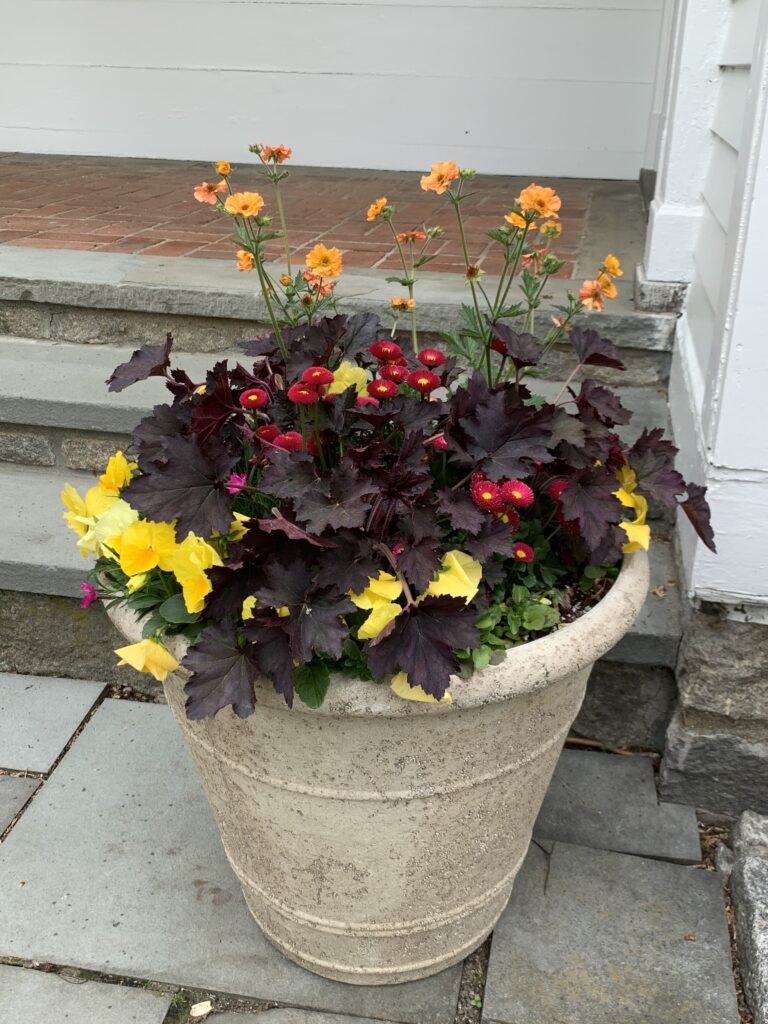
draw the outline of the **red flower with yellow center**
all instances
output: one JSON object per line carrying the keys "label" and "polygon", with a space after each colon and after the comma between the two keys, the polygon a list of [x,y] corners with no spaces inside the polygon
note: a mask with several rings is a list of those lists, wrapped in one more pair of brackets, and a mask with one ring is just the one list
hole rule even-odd
{"label": "red flower with yellow center", "polygon": [[333,373],[327,367],[311,366],[302,373],[302,380],[305,384],[317,386],[323,386],[331,384],[334,379]]}
{"label": "red flower with yellow center", "polygon": [[239,397],[239,403],[243,409],[260,409],[265,407],[269,401],[269,395],[264,389],[258,388],[254,388],[243,391]]}
{"label": "red flower with yellow center", "polygon": [[501,511],[503,504],[500,488],[494,483],[488,480],[480,472],[472,475],[470,483],[470,495],[474,503],[480,508],[494,513]]}
{"label": "red flower with yellow center", "polygon": [[401,358],[403,354],[401,348],[397,343],[390,341],[378,341],[371,345],[369,350],[374,357],[379,360],[390,362]]}
{"label": "red flower with yellow center", "polygon": [[386,379],[377,379],[368,384],[367,391],[370,396],[380,399],[386,399],[391,398],[398,394],[399,389],[397,383]]}
{"label": "red flower with yellow center", "polygon": [[534,494],[531,488],[526,484],[517,480],[511,480],[502,485],[501,492],[504,503],[510,505],[518,507],[528,507],[534,502]]}
{"label": "red flower with yellow center", "polygon": [[276,437],[280,436],[280,430],[275,424],[267,424],[258,428],[257,433],[261,440],[267,443],[273,443]]}
{"label": "red flower with yellow center", "polygon": [[315,388],[305,383],[296,383],[289,388],[287,392],[288,399],[296,404],[303,405],[314,404],[319,401],[319,395]]}
{"label": "red flower with yellow center", "polygon": [[381,367],[379,371],[379,377],[398,383],[405,381],[408,375],[408,371],[406,367],[395,363],[390,363]]}
{"label": "red flower with yellow center", "polygon": [[420,351],[417,356],[418,361],[424,365],[430,367],[440,366],[446,362],[446,357],[444,353],[439,350],[432,348],[428,348]]}
{"label": "red flower with yellow center", "polygon": [[434,373],[428,370],[417,370],[408,374],[406,381],[408,385],[415,390],[423,394],[427,394],[439,387],[441,383],[440,378]]}
{"label": "red flower with yellow center", "polygon": [[301,433],[294,431],[290,431],[276,435],[273,441],[274,446],[282,449],[286,451],[300,451],[303,447],[303,439]]}
{"label": "red flower with yellow center", "polygon": [[529,545],[522,542],[516,542],[513,546],[513,557],[517,562],[530,563],[534,561],[534,551]]}

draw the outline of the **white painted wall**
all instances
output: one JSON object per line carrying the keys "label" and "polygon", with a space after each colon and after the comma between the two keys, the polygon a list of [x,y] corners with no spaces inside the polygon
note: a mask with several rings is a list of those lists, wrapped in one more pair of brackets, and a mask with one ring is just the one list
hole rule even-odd
{"label": "white painted wall", "polygon": [[635,178],[643,164],[656,83],[662,25],[673,0],[273,0],[0,0],[0,150],[241,161],[250,141],[290,143],[300,164],[419,169],[446,157],[491,173]]}
{"label": "white painted wall", "polygon": [[[725,0],[726,30],[719,35],[716,92],[707,96],[711,118],[708,133],[679,133],[703,165],[690,174],[687,193],[681,176],[674,183],[681,201],[697,214],[691,247],[690,288],[683,316],[679,321],[670,390],[673,424],[686,477],[707,481],[719,551],[716,557],[697,542],[688,524],[681,523],[684,560],[691,593],[700,598],[755,608],[768,606],[768,434],[766,406],[768,402],[768,289],[765,276],[768,265],[768,0]],[[654,223],[648,245],[648,258],[654,266],[674,265],[676,250],[668,251],[668,236]],[[699,66],[709,79],[713,42],[696,22],[690,29],[699,43]],[[687,149],[681,144],[667,153],[682,161]],[[678,169],[666,162],[664,169],[668,182]],[[672,111],[670,135],[678,131]]]}

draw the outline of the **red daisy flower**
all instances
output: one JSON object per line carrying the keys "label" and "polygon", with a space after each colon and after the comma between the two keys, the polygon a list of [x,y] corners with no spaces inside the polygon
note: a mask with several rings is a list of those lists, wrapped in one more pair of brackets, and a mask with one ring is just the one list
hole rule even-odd
{"label": "red daisy flower", "polygon": [[564,479],[560,478],[552,481],[547,488],[547,492],[550,498],[554,501],[559,501],[563,492],[567,488],[568,481]]}
{"label": "red daisy flower", "polygon": [[289,388],[287,392],[287,396],[289,400],[297,404],[306,405],[313,404],[319,401],[319,396],[315,388],[303,383],[296,383]]}
{"label": "red daisy flower", "polygon": [[406,366],[395,363],[383,365],[379,371],[380,378],[399,383],[403,382],[408,377],[408,371]]}
{"label": "red daisy flower", "polygon": [[427,394],[439,387],[441,384],[440,378],[434,373],[428,370],[410,372],[406,379],[408,385],[415,390],[423,394]]}
{"label": "red daisy flower", "polygon": [[269,401],[269,395],[264,389],[258,388],[254,388],[243,391],[239,397],[239,404],[245,409],[260,409],[265,407]]}
{"label": "red daisy flower", "polygon": [[516,542],[513,546],[513,556],[516,561],[527,563],[530,563],[534,561],[534,551],[530,546],[522,542]]}
{"label": "red daisy flower", "polygon": [[375,398],[369,395],[364,396],[357,396],[355,405],[359,407],[368,406],[380,407],[380,402]]}
{"label": "red daisy flower", "polygon": [[303,447],[303,439],[301,434],[296,431],[289,431],[285,433],[280,433],[274,438],[273,443],[275,447],[280,448],[286,451],[300,451]]}
{"label": "red daisy flower", "polygon": [[268,443],[273,443],[275,438],[280,434],[279,428],[273,424],[267,424],[258,428],[257,433],[260,439]]}
{"label": "red daisy flower", "polygon": [[518,480],[511,480],[502,485],[501,490],[502,497],[505,504],[525,508],[529,507],[534,502],[534,494],[531,488],[526,484]]}
{"label": "red daisy flower", "polygon": [[386,362],[394,361],[402,357],[402,350],[398,344],[394,342],[384,340],[377,342],[370,346],[369,350],[373,356],[379,360]]}
{"label": "red daisy flower", "polygon": [[417,356],[418,360],[424,365],[428,367],[436,367],[442,365],[446,360],[445,354],[439,350],[432,348],[428,348],[420,351]]}
{"label": "red daisy flower", "polygon": [[520,524],[520,517],[515,508],[508,508],[503,511],[503,516],[510,528],[510,532],[514,534],[519,530]]}
{"label": "red daisy flower", "polygon": [[302,373],[302,381],[307,384],[317,386],[322,386],[331,384],[334,379],[333,373],[325,367],[317,366],[311,366]]}
{"label": "red daisy flower", "polygon": [[444,434],[437,435],[427,442],[434,448],[442,451],[447,450],[448,446]]}
{"label": "red daisy flower", "polygon": [[386,399],[391,398],[398,394],[399,389],[397,383],[386,379],[377,379],[367,385],[367,391],[369,395],[381,399]]}
{"label": "red daisy flower", "polygon": [[496,484],[489,481],[481,474],[477,473],[472,476],[470,483],[470,495],[475,504],[480,508],[493,512],[500,512],[503,506],[500,488]]}

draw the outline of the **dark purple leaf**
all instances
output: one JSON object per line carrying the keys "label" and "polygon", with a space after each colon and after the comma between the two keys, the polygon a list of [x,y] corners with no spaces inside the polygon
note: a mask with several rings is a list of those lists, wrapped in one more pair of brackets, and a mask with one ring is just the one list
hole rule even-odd
{"label": "dark purple leaf", "polygon": [[241,416],[241,409],[235,405],[229,380],[226,361],[221,361],[207,374],[206,393],[201,397],[195,399],[192,407],[191,428],[198,438],[200,443],[204,448],[211,436],[218,436],[227,421],[234,415]]}
{"label": "dark purple leaf", "polygon": [[477,507],[465,490],[455,490],[445,488],[438,492],[438,508],[447,515],[453,528],[465,530],[472,534],[476,534],[488,520],[488,514]]}
{"label": "dark purple leaf", "polygon": [[214,453],[203,453],[194,437],[169,437],[164,446],[166,463],[147,463],[144,474],[133,479],[122,494],[132,506],[151,520],[168,522],[177,521],[177,538],[182,540],[190,531],[207,539],[214,530],[227,534],[232,520],[232,497],[222,488],[236,460],[236,454],[220,450]]}
{"label": "dark purple leaf", "polygon": [[669,507],[675,507],[679,498],[686,490],[686,485],[682,476],[674,467],[674,460],[678,450],[671,441],[664,439],[662,428],[655,428],[650,431],[644,429],[641,435],[629,450],[627,457],[629,464],[635,472],[638,486],[641,490]]}
{"label": "dark purple leaf", "polygon": [[506,557],[512,557],[514,550],[515,535],[510,525],[499,520],[489,520],[486,513],[486,523],[477,536],[466,540],[463,546],[467,553],[479,561],[484,562],[494,554]]}
{"label": "dark purple leaf", "polygon": [[717,553],[711,521],[710,509],[705,497],[707,488],[694,483],[686,484],[687,496],[681,505],[697,534],[708,548],[715,553]]}
{"label": "dark purple leaf", "polygon": [[382,567],[382,556],[374,548],[374,543],[370,537],[356,530],[341,530],[334,533],[335,549],[318,553],[319,567],[316,580],[318,587],[335,586],[340,590],[349,589],[356,593],[362,592],[368,584],[369,578],[375,578]]}
{"label": "dark purple leaf", "polygon": [[159,376],[164,377],[170,364],[169,356],[173,343],[172,335],[168,332],[165,342],[160,345],[146,345],[133,352],[129,360],[119,365],[106,382],[109,392],[120,392],[129,386],[152,376]]}
{"label": "dark purple leaf", "polygon": [[311,531],[320,535],[325,529],[355,528],[363,526],[370,511],[370,503],[363,499],[376,490],[376,486],[368,479],[361,477],[357,470],[348,465],[341,465],[322,478],[313,488],[305,490],[294,498],[295,517],[306,524]]}
{"label": "dark purple leaf", "polygon": [[393,627],[386,636],[374,643],[368,643],[365,648],[370,669],[376,680],[406,671],[410,685],[421,685],[425,691],[440,700],[450,683],[450,677],[459,670],[459,662],[452,648],[471,648],[479,646],[479,633],[475,626],[476,611],[467,607],[462,598],[440,597],[427,597],[417,605],[408,607],[394,620]]}
{"label": "dark purple leaf", "polygon": [[609,367],[621,370],[625,368],[619,356],[618,348],[609,340],[600,336],[594,329],[577,326],[572,327],[568,335],[570,342],[576,353],[581,364]]}
{"label": "dark purple leaf", "polygon": [[235,714],[242,718],[246,718],[253,713],[255,706],[253,683],[260,673],[251,646],[240,644],[233,622],[224,622],[206,627],[196,643],[190,647],[181,665],[193,674],[185,686],[187,717],[192,720],[198,720],[215,715],[221,708],[231,705]]}
{"label": "dark purple leaf", "polygon": [[437,541],[432,538],[426,537],[418,541],[405,542],[403,550],[397,555],[397,567],[419,591],[425,590],[441,567],[441,553]]}
{"label": "dark purple leaf", "polygon": [[622,507],[613,493],[619,488],[615,477],[602,467],[581,470],[569,478],[568,485],[561,495],[562,512],[566,520],[579,520],[581,535],[591,554],[597,551],[611,532],[611,527],[620,523]]}
{"label": "dark purple leaf", "polygon": [[293,704],[293,663],[289,637],[282,628],[282,620],[274,616],[269,619],[262,617],[244,623],[244,634],[252,643],[253,657],[262,675],[272,681],[275,690],[284,697],[286,704],[291,708]]}
{"label": "dark purple leaf", "polygon": [[335,548],[336,543],[305,531],[295,523],[283,517],[278,508],[272,508],[273,519],[261,519],[256,522],[263,532],[268,533],[279,531],[283,533],[291,540],[303,540],[316,547]]}
{"label": "dark purple leaf", "polygon": [[543,352],[543,346],[534,335],[527,333],[519,333],[508,325],[499,323],[491,326],[492,336],[502,342],[506,348],[506,354],[511,357],[514,364],[518,369],[524,366],[534,366],[540,362]]}
{"label": "dark purple leaf", "polygon": [[184,408],[188,420],[189,408],[162,404],[154,407],[152,415],[143,418],[134,430],[133,439],[137,450],[139,464],[143,471],[148,462],[167,462],[166,447],[167,442],[170,438],[183,435],[187,425],[180,415]]}
{"label": "dark purple leaf", "polygon": [[575,397],[579,409],[591,408],[597,417],[608,426],[627,424],[632,419],[632,412],[623,406],[619,398],[614,392],[590,379],[582,382],[579,394]]}

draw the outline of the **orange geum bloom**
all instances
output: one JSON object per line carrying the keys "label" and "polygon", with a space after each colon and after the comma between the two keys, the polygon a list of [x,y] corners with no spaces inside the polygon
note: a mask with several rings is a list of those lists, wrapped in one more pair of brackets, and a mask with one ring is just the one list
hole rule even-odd
{"label": "orange geum bloom", "polygon": [[552,220],[548,220],[542,224],[539,229],[540,233],[553,239],[559,238],[562,232],[562,224]]}
{"label": "orange geum bloom", "polygon": [[512,211],[503,218],[514,227],[520,230],[532,230],[535,226],[533,222],[528,222],[521,215],[514,211]]}
{"label": "orange geum bloom", "polygon": [[614,254],[608,254],[603,263],[603,269],[605,273],[612,277],[618,277],[623,276],[623,271],[619,260]]}
{"label": "orange geum bloom", "polygon": [[237,258],[237,271],[252,271],[254,264],[254,257],[252,253],[246,250],[240,249],[236,252]]}
{"label": "orange geum bloom", "polygon": [[381,197],[369,206],[367,213],[367,221],[370,222],[376,220],[380,215],[386,206],[387,204],[387,197]]}
{"label": "orange geum bloom", "polygon": [[422,176],[420,180],[422,190],[437,192],[437,194],[442,194],[448,189],[450,182],[458,178],[460,173],[457,165],[453,161],[437,162],[431,166],[430,174]]}
{"label": "orange geum bloom", "polygon": [[286,160],[290,159],[292,155],[292,149],[281,144],[277,146],[263,146],[261,149],[261,156],[266,161],[271,161],[277,164],[281,164]]}
{"label": "orange geum bloom", "polygon": [[585,280],[579,292],[579,298],[586,308],[597,311],[603,311],[605,304],[605,298],[612,299],[617,296],[617,289],[607,274],[601,272],[595,280]]}
{"label": "orange geum bloom", "polygon": [[426,233],[420,230],[413,229],[405,232],[398,233],[396,236],[398,243],[410,243],[418,241],[425,241],[427,237]]}
{"label": "orange geum bloom", "polygon": [[317,243],[306,256],[306,266],[320,278],[337,277],[342,271],[342,256],[340,251],[337,247],[327,248],[323,243]]}
{"label": "orange geum bloom", "polygon": [[539,186],[532,182],[527,188],[523,189],[518,197],[519,206],[523,212],[534,211],[538,217],[544,217],[558,220],[558,212],[561,207],[561,199],[552,188]]}
{"label": "orange geum bloom", "polygon": [[415,308],[416,304],[414,299],[405,297],[393,297],[391,300],[391,306],[394,310],[401,311]]}
{"label": "orange geum bloom", "polygon": [[225,161],[217,161],[215,164],[216,173],[223,177],[230,175],[232,170],[230,162]]}
{"label": "orange geum bloom", "polygon": [[234,216],[241,216],[246,218],[258,215],[264,204],[264,199],[259,193],[253,192],[240,192],[229,196],[224,203],[225,210],[230,214]]}
{"label": "orange geum bloom", "polygon": [[217,183],[204,182],[195,187],[193,194],[195,199],[199,202],[214,205],[218,202],[217,194],[227,190],[226,182],[223,180]]}

